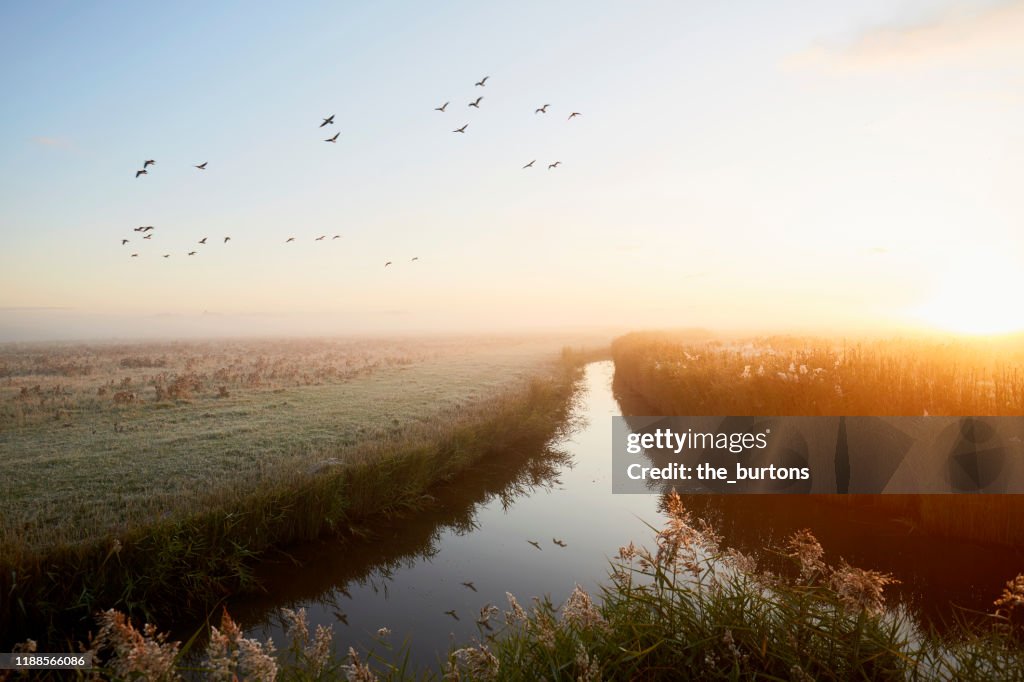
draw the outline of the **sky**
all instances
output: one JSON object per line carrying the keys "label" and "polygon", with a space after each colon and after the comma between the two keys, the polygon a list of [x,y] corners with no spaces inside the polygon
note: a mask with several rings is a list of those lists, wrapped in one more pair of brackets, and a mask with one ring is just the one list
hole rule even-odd
{"label": "sky", "polygon": [[[929,328],[982,333],[1024,329],[1024,314],[1006,300],[1024,289],[1024,40],[1024,0],[862,0],[858,2],[590,2],[160,3],[0,3],[0,336],[0,340],[213,335],[540,330],[560,328],[698,327],[792,331]],[[145,159],[156,159],[147,176],[134,177]],[[155,225],[151,241],[132,230]]]}

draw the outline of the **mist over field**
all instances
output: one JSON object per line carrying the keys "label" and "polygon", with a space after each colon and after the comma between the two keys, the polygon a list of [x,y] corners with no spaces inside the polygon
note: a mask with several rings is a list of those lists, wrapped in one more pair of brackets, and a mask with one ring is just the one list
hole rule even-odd
{"label": "mist over field", "polygon": [[[82,3],[0,3],[0,443],[0,682],[10,655],[46,680],[37,652],[94,656],[92,679],[351,680],[852,679],[1021,680],[1024,652],[1024,496],[1013,493],[1024,431],[1024,268],[1024,0],[864,0],[840,3],[669,0],[392,3]],[[673,414],[734,424],[816,415],[829,420],[817,439],[779,430],[762,453],[712,452],[759,475],[739,496],[737,482],[617,492],[610,421],[627,436]],[[877,425],[897,414],[906,425],[944,418],[937,437]],[[634,466],[655,471],[686,465],[641,448]],[[792,490],[764,480],[782,466],[801,475]],[[1013,429],[994,429],[975,417],[1012,421]]]}

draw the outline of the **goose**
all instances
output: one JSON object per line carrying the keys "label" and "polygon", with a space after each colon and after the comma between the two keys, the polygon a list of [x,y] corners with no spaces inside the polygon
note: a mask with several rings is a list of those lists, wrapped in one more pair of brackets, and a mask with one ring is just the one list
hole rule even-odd
{"label": "goose", "polygon": [[441,112],[445,112],[445,111],[447,107],[450,102],[446,101],[444,105],[435,108],[434,110],[437,111]]}
{"label": "goose", "polygon": [[474,101],[469,103],[468,106],[478,108],[479,110],[479,104],[482,100],[484,96],[480,96]]}
{"label": "goose", "polygon": [[208,162],[203,162],[202,164],[196,165],[194,167],[201,170],[205,170]]}
{"label": "goose", "polygon": [[532,168],[536,161],[536,159],[530,162],[522,167],[523,169]]}
{"label": "goose", "polygon": [[328,117],[323,119],[323,121],[320,125],[321,128],[329,124],[333,124],[334,122],[334,116],[333,114]]}
{"label": "goose", "polygon": [[141,175],[148,174],[148,171],[144,169],[137,171],[135,177],[137,178]]}
{"label": "goose", "polygon": [[538,113],[547,113],[547,108],[552,105],[548,104],[546,104],[541,107],[535,110],[535,114]]}
{"label": "goose", "polygon": [[457,133],[465,133],[466,128],[468,127],[468,123],[463,126],[462,127],[452,131],[452,132]]}
{"label": "goose", "polygon": [[485,76],[479,81],[474,85],[480,87],[485,87],[486,82],[489,78],[489,76]]}

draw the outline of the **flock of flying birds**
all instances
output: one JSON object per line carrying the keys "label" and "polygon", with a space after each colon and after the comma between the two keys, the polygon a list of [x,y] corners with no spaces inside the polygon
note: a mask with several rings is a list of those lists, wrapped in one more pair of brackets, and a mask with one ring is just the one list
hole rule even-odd
{"label": "flock of flying birds", "polygon": [[[133,231],[141,234],[142,240],[152,240],[154,226],[137,226]],[[156,160],[148,159],[144,161],[143,167],[135,172],[135,178],[149,174],[149,166],[156,166]],[[334,124],[335,115],[332,114],[322,120],[319,128]],[[480,95],[474,100],[468,103],[469,107],[479,109],[484,96]],[[535,114],[547,114],[551,103],[546,103],[535,110]],[[323,141],[330,143],[336,143],[340,135],[339,131]],[[475,83],[475,87],[484,87],[491,76],[485,76],[479,81]],[[443,113],[447,111],[450,101],[447,101],[442,105],[433,110]],[[465,134],[470,123],[467,123],[451,132]],[[547,165],[548,170],[556,169],[561,165],[562,161],[554,161]],[[192,166],[201,171],[206,171],[208,161]],[[571,120],[583,114],[574,111],[569,114],[567,120]],[[521,168],[525,169],[532,168],[538,159],[534,159]],[[197,241],[197,245],[206,245],[208,238],[204,237]],[[121,241],[122,246],[129,244],[132,240],[123,237]],[[187,251],[187,256],[194,256],[198,254],[198,250]],[[322,241],[326,239],[326,235],[317,236],[314,241]],[[285,240],[286,244],[296,241],[296,237],[290,237]],[[223,245],[231,241],[231,236],[224,236]],[[131,252],[130,257],[134,258],[139,257],[139,252]],[[385,269],[392,265],[394,261],[387,261],[384,265]],[[342,237],[336,234],[331,237],[332,241]],[[161,255],[165,259],[170,258],[171,253]],[[413,257],[410,262],[417,262],[419,257]]]}

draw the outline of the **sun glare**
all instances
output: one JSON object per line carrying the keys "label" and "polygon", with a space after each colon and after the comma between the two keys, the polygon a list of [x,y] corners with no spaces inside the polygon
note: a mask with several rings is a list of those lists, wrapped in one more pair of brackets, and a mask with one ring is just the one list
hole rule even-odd
{"label": "sun glare", "polygon": [[915,317],[926,325],[961,334],[982,335],[1005,334],[1024,330],[1024,311],[1014,302],[1017,293],[1024,289],[1024,277],[1019,268],[1007,262],[994,259],[971,259],[970,265],[951,272],[931,297],[913,311]]}

